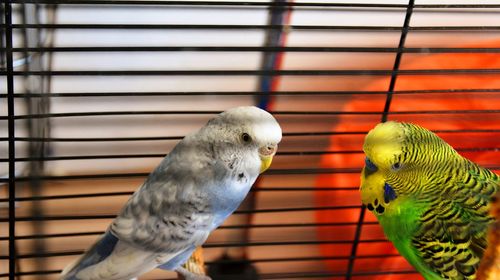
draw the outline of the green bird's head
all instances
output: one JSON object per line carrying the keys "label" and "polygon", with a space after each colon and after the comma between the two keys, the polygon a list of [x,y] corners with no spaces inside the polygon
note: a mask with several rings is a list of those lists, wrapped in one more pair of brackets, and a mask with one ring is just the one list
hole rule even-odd
{"label": "green bird's head", "polygon": [[383,214],[393,200],[412,195],[416,196],[420,193],[432,191],[425,187],[438,176],[439,171],[451,165],[458,154],[449,145],[436,135],[425,128],[412,124],[395,122],[394,121],[379,124],[366,135],[363,149],[366,155],[364,167],[362,171],[360,188],[362,203],[371,211],[379,215]]}

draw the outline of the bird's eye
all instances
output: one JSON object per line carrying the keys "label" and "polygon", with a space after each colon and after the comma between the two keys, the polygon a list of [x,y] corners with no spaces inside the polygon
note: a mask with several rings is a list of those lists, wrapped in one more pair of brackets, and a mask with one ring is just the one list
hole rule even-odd
{"label": "bird's eye", "polygon": [[392,165],[392,170],[396,171],[400,170],[402,166],[400,162],[397,162]]}
{"label": "bird's eye", "polygon": [[250,135],[246,133],[244,133],[241,135],[241,139],[246,143],[252,142],[250,141],[252,140]]}

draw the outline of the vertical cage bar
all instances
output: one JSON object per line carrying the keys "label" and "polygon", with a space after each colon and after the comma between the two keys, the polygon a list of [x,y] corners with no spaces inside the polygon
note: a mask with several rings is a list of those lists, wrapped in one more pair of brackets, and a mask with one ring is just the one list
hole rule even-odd
{"label": "vertical cage bar", "polygon": [[10,0],[4,2],[5,30],[5,42],[6,48],[5,52],[6,56],[7,90],[8,122],[8,152],[9,156],[8,163],[8,174],[9,195],[8,199],[9,219],[9,280],[15,280],[16,257],[15,236],[15,182],[15,133],[14,90],[13,61],[13,45],[12,12],[12,5]]}
{"label": "vertical cage bar", "polygon": [[[29,97],[24,100],[27,108],[28,114],[46,114],[50,112],[48,93],[45,76],[36,76],[24,75],[23,82],[27,93],[39,92],[43,95],[40,97]],[[28,162],[28,168],[30,177],[29,186],[32,196],[41,196],[43,185],[40,178],[43,173],[44,167],[44,159],[46,155],[47,147],[47,143],[43,142],[30,141],[28,145],[28,154],[40,159]],[[36,119],[29,119],[26,123],[29,137],[34,138],[50,138],[48,118],[38,118]],[[44,6],[36,4],[26,4],[21,6],[22,22],[25,24],[40,24],[40,11]],[[23,28],[23,43],[26,48],[38,48],[44,46],[40,29],[31,29]],[[32,53],[25,51],[24,54],[27,71],[43,71],[43,59],[46,54],[42,52],[38,54]],[[42,217],[45,213],[40,201],[32,203],[31,212],[32,217]],[[32,246],[32,250],[36,252],[46,252],[45,239],[35,239]],[[41,220],[31,222],[33,231],[42,235],[45,231],[45,223]],[[36,270],[41,271],[46,267],[45,259],[42,258],[35,263]],[[46,31],[47,35],[51,31]]]}
{"label": "vertical cage bar", "polygon": [[412,11],[413,13],[414,0],[409,0],[409,2],[406,13],[400,39],[398,46],[398,50],[396,54],[395,60],[392,73],[391,72],[391,77],[389,87],[387,94],[387,97],[382,116],[381,122],[386,122],[388,117],[389,112],[393,94],[397,78],[397,71],[399,70],[401,59],[403,54],[403,50],[409,29],[409,24],[411,19]]}
{"label": "vertical cage bar", "polygon": [[[398,45],[398,51],[397,51],[393,67],[385,104],[384,107],[381,118],[381,122],[386,122],[388,117],[397,78],[404,47],[410,24],[411,16],[413,12],[414,0],[409,0],[404,20],[402,31]],[[366,211],[366,207],[363,205],[361,206],[360,213],[356,227],[355,234],[350,256],[346,278],[346,280],[350,280],[352,276],[353,271],[359,243]]]}
{"label": "vertical cage bar", "polygon": [[[4,28],[0,28],[0,49],[1,47],[0,54],[0,65],[6,65],[5,56],[5,30]],[[5,15],[4,5],[0,5],[0,11],[2,15]],[[5,17],[1,15],[0,20],[0,24],[4,24]]]}

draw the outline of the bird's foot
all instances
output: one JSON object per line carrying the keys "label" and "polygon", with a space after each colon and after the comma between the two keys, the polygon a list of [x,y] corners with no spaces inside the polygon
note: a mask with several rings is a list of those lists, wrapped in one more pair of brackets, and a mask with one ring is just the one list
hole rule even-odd
{"label": "bird's foot", "polygon": [[211,280],[211,278],[205,275],[201,275],[193,273],[182,267],[180,267],[175,270],[175,271],[184,277],[185,280]]}

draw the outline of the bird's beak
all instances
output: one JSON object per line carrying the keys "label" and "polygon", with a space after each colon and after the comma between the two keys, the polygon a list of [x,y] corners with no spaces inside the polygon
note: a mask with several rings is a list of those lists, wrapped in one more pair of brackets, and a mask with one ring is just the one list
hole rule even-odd
{"label": "bird's beak", "polygon": [[269,144],[259,148],[258,152],[261,160],[261,164],[260,173],[262,173],[267,170],[270,166],[272,162],[273,157],[275,154],[277,150],[277,145],[275,144]]}

